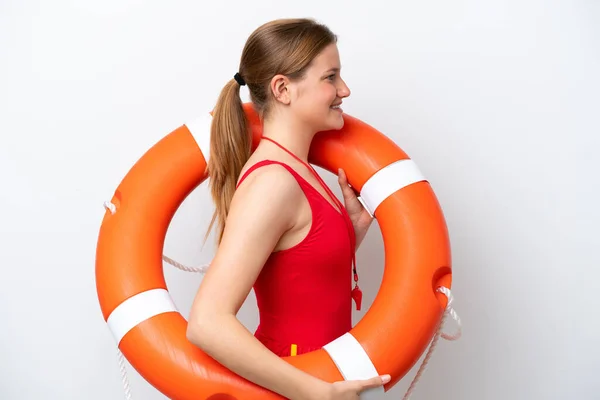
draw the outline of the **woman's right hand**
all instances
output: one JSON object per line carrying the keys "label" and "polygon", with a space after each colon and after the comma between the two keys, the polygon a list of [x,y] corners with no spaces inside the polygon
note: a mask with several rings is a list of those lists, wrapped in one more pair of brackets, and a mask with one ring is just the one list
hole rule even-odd
{"label": "woman's right hand", "polygon": [[390,381],[390,375],[383,375],[364,380],[339,381],[328,385],[325,390],[327,392],[318,394],[319,400],[359,400],[362,392],[368,389],[375,388],[383,385]]}

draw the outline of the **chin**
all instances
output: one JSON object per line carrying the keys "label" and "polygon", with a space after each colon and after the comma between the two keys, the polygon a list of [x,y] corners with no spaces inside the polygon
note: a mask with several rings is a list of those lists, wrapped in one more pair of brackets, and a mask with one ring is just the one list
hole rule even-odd
{"label": "chin", "polygon": [[331,126],[330,130],[339,130],[343,128],[344,126],[344,121],[343,117],[339,116],[341,117],[336,121],[331,124]]}
{"label": "chin", "polygon": [[344,117],[340,114],[335,116],[329,115],[322,119],[317,123],[312,126],[318,126],[317,132],[330,131],[343,129],[344,125]]}
{"label": "chin", "polygon": [[324,124],[322,128],[317,130],[317,132],[337,131],[343,128],[344,124],[342,121],[341,123],[329,124]]}
{"label": "chin", "polygon": [[344,127],[344,123],[343,121],[338,124],[337,124],[330,129],[331,130],[340,130]]}
{"label": "chin", "polygon": [[322,125],[322,129],[319,130],[321,131],[341,130],[344,126],[344,121],[343,117],[340,116],[336,118],[330,118],[325,121]]}

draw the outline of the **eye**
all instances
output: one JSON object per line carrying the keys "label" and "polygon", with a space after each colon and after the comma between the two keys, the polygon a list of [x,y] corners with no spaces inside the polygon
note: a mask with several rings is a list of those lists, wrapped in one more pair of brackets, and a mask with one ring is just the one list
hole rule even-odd
{"label": "eye", "polygon": [[334,80],[336,76],[336,74],[332,74],[328,76],[327,75],[327,79],[332,80]]}

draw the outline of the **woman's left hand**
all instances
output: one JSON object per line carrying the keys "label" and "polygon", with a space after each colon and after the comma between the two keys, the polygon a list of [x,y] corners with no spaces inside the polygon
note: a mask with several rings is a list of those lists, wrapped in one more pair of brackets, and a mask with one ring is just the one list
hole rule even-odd
{"label": "woman's left hand", "polygon": [[373,220],[373,219],[358,199],[354,189],[349,184],[344,170],[339,167],[338,174],[338,182],[341,188],[344,199],[345,206],[352,222],[357,236],[363,236],[368,229]]}

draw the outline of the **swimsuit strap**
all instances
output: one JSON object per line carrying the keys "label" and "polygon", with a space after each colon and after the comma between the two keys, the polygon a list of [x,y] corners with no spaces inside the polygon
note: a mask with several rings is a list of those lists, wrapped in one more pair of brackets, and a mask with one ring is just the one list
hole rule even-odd
{"label": "swimsuit strap", "polygon": [[330,197],[332,197],[332,200],[340,210],[343,214],[343,208],[341,204],[335,195],[331,191],[315,170],[309,164],[305,162],[293,153],[283,146],[274,140],[270,138],[264,136],[261,138],[270,141],[285,151],[308,168],[310,171],[324,188]]}
{"label": "swimsuit strap", "polygon": [[323,187],[340,210],[347,226],[350,238],[352,258],[354,279],[357,286],[358,276],[356,266],[356,261],[355,248],[356,244],[353,225],[345,208],[321,178],[314,168],[297,156],[292,152],[274,140],[263,135],[261,138],[272,142],[307,167]]}

